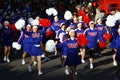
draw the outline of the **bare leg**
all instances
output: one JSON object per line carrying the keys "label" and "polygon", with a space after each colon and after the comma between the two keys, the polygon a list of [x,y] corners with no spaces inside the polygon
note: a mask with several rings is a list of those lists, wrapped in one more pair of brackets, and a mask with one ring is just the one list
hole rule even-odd
{"label": "bare leg", "polygon": [[23,52],[22,56],[22,60],[24,60],[27,54],[27,52]]}
{"label": "bare leg", "polygon": [[38,71],[41,71],[41,56],[37,56],[38,66]]}
{"label": "bare leg", "polygon": [[70,68],[72,72],[72,80],[77,80],[77,78],[75,74],[76,68],[75,66],[70,66]]}
{"label": "bare leg", "polygon": [[82,63],[85,63],[84,59],[85,57],[85,48],[79,50],[82,52],[82,58],[81,56],[82,60],[81,58]]}

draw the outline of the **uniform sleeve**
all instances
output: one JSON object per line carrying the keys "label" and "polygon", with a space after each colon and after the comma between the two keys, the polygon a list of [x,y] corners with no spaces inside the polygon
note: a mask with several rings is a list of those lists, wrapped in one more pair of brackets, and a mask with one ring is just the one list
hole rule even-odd
{"label": "uniform sleeve", "polygon": [[17,42],[20,44],[22,43],[23,37],[23,32],[22,32]]}

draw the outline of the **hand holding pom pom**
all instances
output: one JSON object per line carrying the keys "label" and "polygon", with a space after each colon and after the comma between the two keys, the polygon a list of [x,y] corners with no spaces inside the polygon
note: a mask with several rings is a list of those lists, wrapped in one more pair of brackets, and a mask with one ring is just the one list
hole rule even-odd
{"label": "hand holding pom pom", "polygon": [[88,43],[88,41],[85,35],[84,34],[80,34],[78,37],[78,44],[82,47],[86,46]]}

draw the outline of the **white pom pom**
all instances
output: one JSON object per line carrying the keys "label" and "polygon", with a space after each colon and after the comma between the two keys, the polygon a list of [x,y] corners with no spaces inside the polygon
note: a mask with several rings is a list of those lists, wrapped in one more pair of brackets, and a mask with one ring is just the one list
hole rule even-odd
{"label": "white pom pom", "polygon": [[25,25],[25,20],[24,19],[20,19],[15,23],[20,23],[24,28]]}
{"label": "white pom pom", "polygon": [[58,13],[56,9],[55,8],[51,8],[51,9],[53,16],[56,16]]}
{"label": "white pom pom", "polygon": [[116,12],[118,13],[115,13],[115,20],[120,20],[120,12]]}
{"label": "white pom pom", "polygon": [[116,21],[114,16],[110,15],[107,17],[106,24],[108,27],[113,27],[115,25],[115,21]]}
{"label": "white pom pom", "polygon": [[21,28],[25,26],[25,20],[21,19],[19,19],[15,24],[16,29],[21,30]]}
{"label": "white pom pom", "polygon": [[66,20],[70,20],[72,17],[72,13],[70,11],[66,11],[64,15],[64,17]]}
{"label": "white pom pom", "polygon": [[21,23],[15,23],[15,26],[17,30],[21,30],[22,26],[23,27]]}
{"label": "white pom pom", "polygon": [[29,24],[32,24],[33,18],[29,18],[28,21]]}
{"label": "white pom pom", "polygon": [[54,52],[56,48],[55,43],[53,40],[48,40],[46,43],[46,51],[52,53],[50,52]]}
{"label": "white pom pom", "polygon": [[12,47],[16,49],[16,50],[20,50],[21,49],[21,45],[19,44],[17,43],[19,42],[13,42],[12,45]]}
{"label": "white pom pom", "polygon": [[46,13],[48,16],[52,15],[52,11],[51,13],[50,9],[46,9]]}
{"label": "white pom pom", "polygon": [[39,25],[39,20],[35,19],[36,20],[33,20],[31,24],[32,26]]}

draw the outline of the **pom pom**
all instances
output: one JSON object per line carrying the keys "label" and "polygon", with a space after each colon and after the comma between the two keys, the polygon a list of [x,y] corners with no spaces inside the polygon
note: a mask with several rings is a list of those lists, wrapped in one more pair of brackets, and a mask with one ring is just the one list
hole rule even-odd
{"label": "pom pom", "polygon": [[72,17],[72,13],[70,11],[66,11],[64,15],[64,17],[66,20],[70,20]]}
{"label": "pom pom", "polygon": [[110,15],[106,18],[107,20],[106,21],[106,25],[110,27],[116,26],[115,25],[115,21],[116,23],[115,17],[111,15]]}
{"label": "pom pom", "polygon": [[15,24],[11,24],[10,27],[14,32],[17,32],[17,30],[15,26]]}
{"label": "pom pom", "polygon": [[48,8],[50,9],[46,9],[46,13],[49,17],[51,15],[56,16],[58,13],[56,9],[54,8]]}
{"label": "pom pom", "polygon": [[33,18],[28,18],[28,23],[32,25]]}
{"label": "pom pom", "polygon": [[48,16],[52,15],[52,11],[51,13],[50,9],[46,9],[46,13]]}
{"label": "pom pom", "polygon": [[13,42],[12,45],[12,47],[16,49],[16,50],[20,50],[21,49],[21,45],[19,44],[17,43],[19,42]]}
{"label": "pom pom", "polygon": [[25,26],[25,20],[23,19],[19,19],[15,24],[15,26],[17,30],[21,30],[21,28]]}
{"label": "pom pom", "polygon": [[35,19],[31,22],[32,27],[33,26],[35,26],[39,25],[39,20]]}
{"label": "pom pom", "polygon": [[43,18],[39,20],[39,24],[43,27],[50,27],[51,23],[51,21],[49,19]]}
{"label": "pom pom", "polygon": [[54,7],[52,11],[53,12],[53,16],[56,16],[58,13],[56,9]]}
{"label": "pom pom", "polygon": [[88,43],[88,41],[85,35],[86,34],[81,34],[79,35],[77,40],[79,45],[82,47],[86,46]]}
{"label": "pom pom", "polygon": [[46,32],[46,36],[50,38],[52,38],[54,34],[52,30],[47,30]]}
{"label": "pom pom", "polygon": [[99,47],[103,49],[104,48],[105,48],[107,44],[103,41],[99,41],[98,46],[99,44]]}
{"label": "pom pom", "polygon": [[110,34],[104,34],[103,37],[106,41],[109,41],[112,37],[112,35]]}
{"label": "pom pom", "polygon": [[17,22],[16,24],[15,22],[15,26],[17,30],[21,30],[22,26],[23,28],[22,24]]}
{"label": "pom pom", "polygon": [[46,43],[46,51],[51,53],[55,51],[56,49],[56,45],[54,41],[52,40],[48,40]]}
{"label": "pom pom", "polygon": [[120,20],[120,12],[116,12],[115,15],[115,20],[117,20],[115,21]]}

